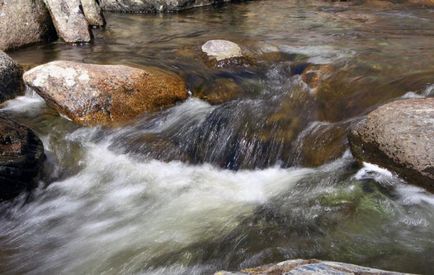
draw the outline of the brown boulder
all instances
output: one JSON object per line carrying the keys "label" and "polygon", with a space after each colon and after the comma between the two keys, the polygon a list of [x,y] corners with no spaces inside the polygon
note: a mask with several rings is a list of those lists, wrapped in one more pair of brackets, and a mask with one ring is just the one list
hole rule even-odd
{"label": "brown boulder", "polygon": [[50,16],[42,0],[0,0],[0,50],[6,50],[13,49],[30,44],[54,39],[56,35]]}
{"label": "brown boulder", "polygon": [[410,182],[424,186],[434,191],[434,98],[427,98],[425,99],[413,99],[396,101],[382,106],[367,115],[367,117],[355,125],[352,129],[349,135],[349,139],[353,155],[359,160],[373,163],[394,171]]}
{"label": "brown boulder", "polygon": [[0,200],[9,199],[17,196],[23,191],[31,189],[35,184],[35,180],[39,174],[40,169],[45,157],[42,143],[36,135],[31,130],[8,119],[0,117]]}
{"label": "brown boulder", "polygon": [[65,115],[78,124],[89,125],[115,125],[129,121],[146,112],[155,111],[174,104],[178,101],[186,99],[188,95],[185,84],[181,78],[175,74],[151,67],[142,69],[119,65],[103,65],[87,64],[65,61],[55,61],[32,69],[24,74],[24,81],[46,100],[46,102],[60,113]]}

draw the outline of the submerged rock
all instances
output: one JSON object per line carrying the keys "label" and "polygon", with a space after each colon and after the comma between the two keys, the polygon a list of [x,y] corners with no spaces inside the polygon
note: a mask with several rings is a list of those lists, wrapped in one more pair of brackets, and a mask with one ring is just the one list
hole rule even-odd
{"label": "submerged rock", "polygon": [[13,49],[30,44],[54,39],[56,35],[50,16],[42,0],[0,0],[0,50],[6,50]]}
{"label": "submerged rock", "polygon": [[254,268],[245,269],[239,272],[231,272],[221,271],[214,274],[217,275],[240,275],[244,274],[255,275],[267,275],[290,274],[340,274],[344,275],[349,274],[386,274],[390,275],[395,274],[404,274],[400,273],[382,270],[345,263],[326,261],[314,260],[316,259],[308,260],[297,259],[295,260],[290,260],[274,264],[266,265]]}
{"label": "submerged rock", "polygon": [[87,42],[91,42],[91,34],[89,30],[89,26],[83,13],[80,8],[80,0],[44,0],[49,10],[54,24],[58,34],[65,42],[74,43]]}
{"label": "submerged rock", "polygon": [[17,95],[23,92],[24,85],[22,79],[23,71],[21,67],[11,58],[6,54],[0,50],[0,103],[13,98]]}
{"label": "submerged rock", "polygon": [[359,160],[374,163],[394,171],[410,182],[424,186],[433,191],[434,187],[434,98],[427,98],[425,99],[413,99],[396,101],[382,106],[367,115],[367,117],[355,125],[352,129],[349,135],[349,139],[353,155]]}
{"label": "submerged rock", "polygon": [[55,61],[32,69],[24,74],[24,81],[46,100],[49,105],[78,124],[89,125],[116,125],[133,119],[145,112],[155,111],[173,104],[188,97],[184,81],[176,74],[151,67],[142,69],[119,65],[103,65],[87,64],[65,61]]}
{"label": "submerged rock", "polygon": [[83,12],[88,23],[92,26],[104,26],[105,23],[101,8],[100,7],[96,0],[81,0],[81,4],[83,9]]}
{"label": "submerged rock", "polygon": [[195,91],[193,95],[198,97],[207,102],[211,104],[219,104],[233,100],[239,98],[245,94],[242,88],[232,79],[217,79],[217,80],[207,83],[202,87],[196,91]]}
{"label": "submerged rock", "polygon": [[109,11],[120,12],[144,13],[153,12],[172,12],[203,6],[221,3],[225,2],[229,2],[232,0],[100,0],[100,4],[103,10]]}
{"label": "submerged rock", "polygon": [[45,159],[44,151],[42,143],[36,135],[31,130],[8,119],[0,117],[0,199],[10,199],[15,197],[24,191],[32,188],[39,173],[44,159]]}

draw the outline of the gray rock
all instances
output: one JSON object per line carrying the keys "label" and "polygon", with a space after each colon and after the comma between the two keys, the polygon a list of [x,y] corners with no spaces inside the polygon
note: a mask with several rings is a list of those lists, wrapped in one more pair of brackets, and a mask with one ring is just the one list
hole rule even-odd
{"label": "gray rock", "polygon": [[49,14],[42,0],[0,0],[0,50],[8,50],[39,42],[48,41],[56,38],[56,34]]}
{"label": "gray rock", "polygon": [[376,269],[344,263],[327,261],[296,259],[298,260],[290,260],[278,263],[243,270],[239,272],[231,272],[221,271],[214,274],[217,275],[269,275],[288,274],[295,275],[318,274],[338,274],[342,275],[359,274],[377,274],[398,275],[403,273],[394,272]]}
{"label": "gray rock", "polygon": [[29,190],[34,187],[45,157],[42,143],[36,135],[31,130],[8,119],[0,117],[0,200],[11,199],[15,197],[24,191]]}
{"label": "gray rock", "polygon": [[23,71],[21,67],[11,58],[6,54],[0,50],[0,103],[15,97],[23,92],[24,87],[22,79]]}
{"label": "gray rock", "polygon": [[232,0],[100,0],[100,4],[103,10],[109,11],[120,12],[146,13],[149,12],[171,12],[183,10],[197,7],[209,5],[226,2],[230,2]]}
{"label": "gray rock", "polygon": [[44,0],[50,12],[53,22],[58,34],[65,42],[72,43],[91,42],[91,34],[89,30],[89,26],[83,13],[80,8],[80,0]]}
{"label": "gray rock", "polygon": [[230,41],[224,40],[210,40],[205,43],[201,48],[204,53],[209,57],[214,58],[218,61],[222,61],[222,60],[240,57],[244,56],[242,54],[241,48],[235,43]]}
{"label": "gray rock", "polygon": [[97,26],[99,27],[104,26],[105,23],[101,8],[100,7],[96,0],[81,0],[81,3],[85,17],[90,26]]}
{"label": "gray rock", "polygon": [[434,190],[434,98],[427,98],[425,99],[417,99],[399,100],[382,106],[367,115],[367,117],[354,126],[349,135],[349,139],[353,155],[359,160],[376,164],[396,172],[411,183],[417,184],[426,187],[431,190]]}
{"label": "gray rock", "polygon": [[104,65],[88,64],[65,61],[55,61],[34,68],[24,74],[24,81],[46,100],[47,104],[53,107],[60,113],[68,117],[76,123],[84,125],[102,125],[111,126],[126,122],[133,119],[146,112],[155,111],[174,104],[178,101],[186,99],[188,94],[184,81],[176,74],[149,67],[142,69],[119,65]]}

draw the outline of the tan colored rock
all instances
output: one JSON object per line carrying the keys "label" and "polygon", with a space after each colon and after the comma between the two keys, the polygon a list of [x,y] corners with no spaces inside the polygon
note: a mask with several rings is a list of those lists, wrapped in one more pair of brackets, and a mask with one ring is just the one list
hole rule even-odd
{"label": "tan colored rock", "polygon": [[96,0],[81,0],[81,4],[83,9],[83,12],[87,21],[91,26],[95,26],[99,27],[104,26],[105,23],[101,8],[100,7]]}
{"label": "tan colored rock", "polygon": [[103,65],[87,64],[65,61],[55,61],[32,69],[24,74],[24,81],[46,100],[47,104],[53,107],[59,112],[79,124],[86,125],[99,125],[114,126],[131,120],[146,112],[156,111],[173,104],[188,97],[188,93],[183,80],[175,74],[151,67],[142,69],[119,65]]}
{"label": "tan colored rock", "polygon": [[39,42],[48,41],[56,38],[56,34],[48,11],[45,6],[42,0],[0,0],[0,50],[8,50]]}
{"label": "tan colored rock", "polygon": [[411,183],[417,184],[426,187],[431,190],[434,190],[434,98],[428,98],[424,99],[417,99],[399,100],[382,106],[367,115],[367,117],[355,125],[352,129],[349,135],[349,139],[352,153],[358,160],[373,163],[396,172]]}
{"label": "tan colored rock", "polygon": [[80,8],[80,0],[44,0],[49,11],[51,15],[53,22],[58,34],[65,42],[72,43],[76,43],[91,42],[91,34],[89,30],[89,26],[83,13]]}

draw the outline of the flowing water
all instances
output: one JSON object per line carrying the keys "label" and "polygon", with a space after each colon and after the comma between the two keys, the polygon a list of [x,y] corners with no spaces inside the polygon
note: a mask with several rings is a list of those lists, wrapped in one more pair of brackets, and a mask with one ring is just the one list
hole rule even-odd
{"label": "flowing water", "polygon": [[[208,274],[223,269],[234,270],[294,258],[314,258],[341,261],[404,272],[432,273],[434,264],[434,196],[423,189],[408,184],[390,172],[370,164],[359,166],[350,154],[345,136],[351,124],[378,105],[399,98],[434,96],[434,9],[400,6],[386,8],[306,1],[259,1],[193,10],[165,16],[121,14],[105,14],[108,24],[105,29],[94,31],[95,43],[73,47],[60,42],[30,47],[9,54],[19,62],[31,66],[59,59],[108,64],[152,65],[176,72],[186,80],[192,95],[188,100],[164,111],[146,115],[124,127],[113,129],[78,127],[52,110],[30,89],[25,95],[2,105],[0,112],[32,128],[43,141],[47,158],[39,187],[31,194],[0,205],[0,272],[8,274]],[[205,41],[217,38],[231,40],[240,44],[255,61],[252,65],[223,68],[208,68],[199,51]],[[316,89],[303,82],[299,72],[310,63],[329,67],[327,80]],[[217,86],[225,93],[228,83],[241,91],[213,106],[202,99],[214,96],[210,91]]]}

